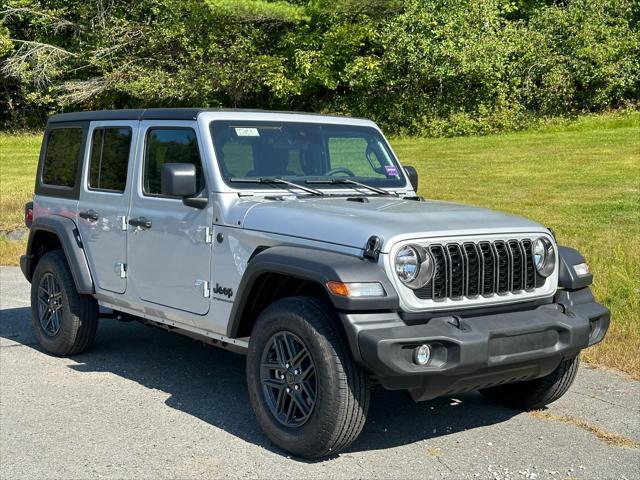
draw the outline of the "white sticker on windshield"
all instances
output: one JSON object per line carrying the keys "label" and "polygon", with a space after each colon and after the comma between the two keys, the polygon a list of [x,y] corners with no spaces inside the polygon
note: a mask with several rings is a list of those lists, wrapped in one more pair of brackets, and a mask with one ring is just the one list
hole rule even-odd
{"label": "white sticker on windshield", "polygon": [[259,137],[259,132],[257,128],[252,128],[245,127],[241,128],[235,128],[236,135],[239,137]]}

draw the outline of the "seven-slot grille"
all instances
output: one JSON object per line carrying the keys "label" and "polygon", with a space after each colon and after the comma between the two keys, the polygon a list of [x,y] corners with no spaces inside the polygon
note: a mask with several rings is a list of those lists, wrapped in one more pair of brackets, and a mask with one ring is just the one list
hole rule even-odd
{"label": "seven-slot grille", "polygon": [[486,296],[511,292],[531,291],[539,286],[534,264],[531,239],[490,241],[439,244],[432,244],[426,247],[435,262],[435,273],[431,282],[424,287],[414,290],[416,297],[425,300],[439,300],[447,298],[455,299],[465,297],[473,298],[481,295]]}

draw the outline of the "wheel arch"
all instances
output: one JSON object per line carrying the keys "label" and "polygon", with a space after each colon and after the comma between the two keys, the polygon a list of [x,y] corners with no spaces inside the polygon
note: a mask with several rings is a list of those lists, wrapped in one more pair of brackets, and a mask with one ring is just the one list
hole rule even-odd
{"label": "wheel arch", "polygon": [[[300,247],[277,246],[263,249],[252,256],[241,280],[230,316],[226,335],[232,338],[249,336],[254,323],[261,311],[276,300],[290,296],[303,295],[315,296],[340,311],[398,310],[399,306],[398,296],[383,270],[379,265],[355,256],[341,253]],[[347,298],[334,295],[329,291],[326,285],[328,281],[355,282],[380,282],[386,293],[386,297],[366,298]]]}
{"label": "wheel arch", "polygon": [[23,273],[29,282],[41,257],[48,252],[54,250],[62,250],[70,268],[77,291],[81,294],[91,294],[95,293],[94,285],[86,255],[76,224],[72,219],[55,215],[53,216],[39,217],[35,219],[31,227],[26,252],[20,259],[20,265]]}

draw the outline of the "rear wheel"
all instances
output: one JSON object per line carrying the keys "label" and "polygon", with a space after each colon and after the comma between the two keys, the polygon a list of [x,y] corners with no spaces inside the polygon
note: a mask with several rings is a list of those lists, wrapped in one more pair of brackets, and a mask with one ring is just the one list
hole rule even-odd
{"label": "rear wheel", "polygon": [[315,458],[339,452],[355,440],[364,426],[370,395],[367,375],[354,361],[337,319],[328,306],[311,297],[292,297],[275,302],[260,315],[252,331],[247,360],[247,377],[250,400],[260,426],[271,441],[281,448],[301,457]]}
{"label": "rear wheel", "polygon": [[73,355],[86,350],[94,340],[98,323],[98,306],[96,300],[91,296],[78,294],[73,278],[65,257],[61,251],[51,251],[44,255],[37,264],[31,283],[31,295],[32,317],[36,336],[41,346],[50,353],[57,355]]}
{"label": "rear wheel", "polygon": [[557,368],[547,376],[532,380],[502,385],[481,390],[480,391],[486,398],[513,408],[526,410],[539,409],[557,400],[566,393],[576,377],[579,364],[578,356],[563,360]]}

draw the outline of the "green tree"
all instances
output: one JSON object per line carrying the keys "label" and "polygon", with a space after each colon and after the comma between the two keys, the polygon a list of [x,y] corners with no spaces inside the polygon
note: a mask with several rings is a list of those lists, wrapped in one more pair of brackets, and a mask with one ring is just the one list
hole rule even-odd
{"label": "green tree", "polygon": [[636,105],[640,92],[639,3],[633,0],[308,0],[273,1],[267,0],[6,0],[0,11],[0,39],[2,123],[7,126],[41,125],[47,115],[61,110],[165,106],[242,107],[334,112],[371,117],[393,133],[448,135],[479,133],[520,128],[533,118]]}

